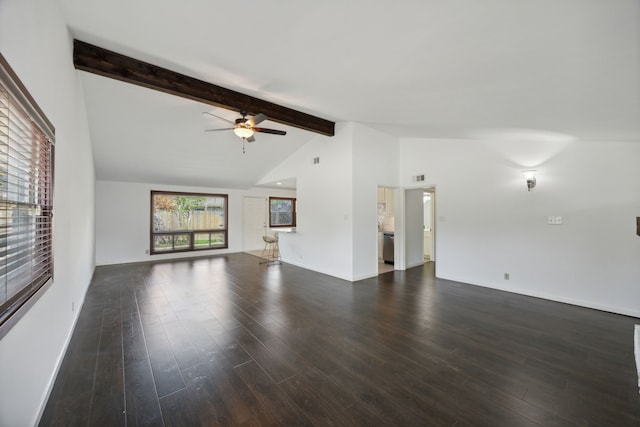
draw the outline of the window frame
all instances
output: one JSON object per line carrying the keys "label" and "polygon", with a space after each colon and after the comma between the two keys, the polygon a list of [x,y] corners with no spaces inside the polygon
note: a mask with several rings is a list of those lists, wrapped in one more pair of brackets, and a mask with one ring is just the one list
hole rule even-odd
{"label": "window frame", "polygon": [[[269,228],[292,228],[296,227],[297,222],[296,203],[297,198],[291,197],[285,197],[277,196],[271,197],[270,195],[268,204],[269,210],[268,208],[269,224]],[[274,225],[272,222],[272,212],[271,208],[272,200],[286,200],[292,202],[292,223],[283,225]]]}
{"label": "window frame", "polygon": [[[195,192],[180,192],[172,191],[152,190],[150,193],[150,240],[149,255],[155,255],[213,250],[228,249],[229,239],[228,233],[229,223],[228,211],[229,199],[228,194],[199,193]],[[154,231],[154,195],[203,197],[212,198],[224,198],[224,228],[208,229],[174,230],[160,232]],[[209,233],[210,243],[212,234],[220,233],[224,235],[224,244],[213,247],[209,246],[205,247],[197,247],[195,236],[198,234],[204,234]],[[155,250],[155,236],[172,236],[172,250]],[[175,248],[176,236],[189,235],[189,243],[188,247],[183,247]]]}
{"label": "window frame", "polygon": [[[21,147],[31,146],[29,157],[23,157],[22,174],[29,177],[28,192],[22,194],[22,200],[12,200],[9,196],[10,190],[0,196],[0,208],[7,213],[11,210],[23,210],[29,211],[27,215],[19,218],[27,218],[32,225],[21,231],[19,226],[5,222],[0,243],[0,254],[8,257],[11,244],[10,233],[18,237],[18,251],[23,254],[30,253],[25,261],[20,261],[15,269],[4,271],[7,279],[5,299],[0,305],[0,340],[18,322],[53,283],[54,276],[53,229],[53,222],[55,154],[55,129],[4,57],[0,53],[0,83],[6,92],[8,113],[6,124],[8,131],[6,142],[7,156],[7,185],[10,171],[18,166],[10,163],[9,152]],[[26,267],[28,281],[21,283],[15,292],[8,293],[11,274]],[[28,123],[29,131],[24,131]]]}

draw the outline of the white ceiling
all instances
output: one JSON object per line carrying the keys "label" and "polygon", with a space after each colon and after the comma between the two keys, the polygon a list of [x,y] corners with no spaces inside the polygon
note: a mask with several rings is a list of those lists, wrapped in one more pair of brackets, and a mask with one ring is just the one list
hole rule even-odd
{"label": "white ceiling", "polygon": [[[565,135],[575,139],[640,141],[640,2],[633,0],[407,0],[370,2],[351,0],[312,2],[296,0],[249,0],[241,2],[201,0],[170,1],[164,0],[59,0],[75,38],[226,87],[331,120],[361,122],[397,136],[462,138],[520,130],[539,135]],[[288,136],[258,134],[243,156],[241,141],[230,132],[203,132],[210,128],[227,127],[227,123],[202,114],[206,111],[234,120],[236,113],[79,71],[84,86],[98,179],[247,189],[281,161],[315,135],[268,121],[263,126],[288,131]]]}

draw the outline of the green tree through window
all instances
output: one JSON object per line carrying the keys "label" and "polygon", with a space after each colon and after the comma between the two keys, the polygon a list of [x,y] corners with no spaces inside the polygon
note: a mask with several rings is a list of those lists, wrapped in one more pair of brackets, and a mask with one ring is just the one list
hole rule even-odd
{"label": "green tree through window", "polygon": [[151,254],[227,248],[228,247],[227,206],[228,196],[221,194],[184,193],[151,191]]}

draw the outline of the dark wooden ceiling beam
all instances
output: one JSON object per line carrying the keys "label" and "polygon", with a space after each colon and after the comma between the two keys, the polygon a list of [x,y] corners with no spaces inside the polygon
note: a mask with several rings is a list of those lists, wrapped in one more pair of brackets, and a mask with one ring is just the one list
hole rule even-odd
{"label": "dark wooden ceiling beam", "polygon": [[75,68],[81,70],[193,100],[238,112],[245,111],[250,115],[261,113],[265,114],[270,120],[287,125],[328,136],[334,136],[335,123],[315,116],[228,89],[182,74],[86,43],[79,40],[74,40],[74,49],[73,58]]}

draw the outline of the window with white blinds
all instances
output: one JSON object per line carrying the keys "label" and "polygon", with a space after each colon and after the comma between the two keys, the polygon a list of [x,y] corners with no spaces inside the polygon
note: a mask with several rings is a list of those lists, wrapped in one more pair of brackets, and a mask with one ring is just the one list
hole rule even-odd
{"label": "window with white blinds", "polygon": [[7,331],[31,304],[45,284],[52,278],[53,270],[52,235],[53,191],[53,128],[4,59],[0,54],[0,338]]}

